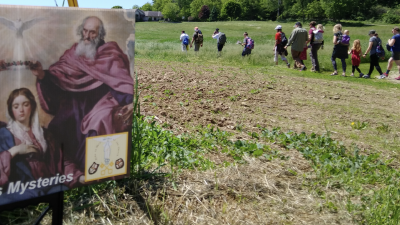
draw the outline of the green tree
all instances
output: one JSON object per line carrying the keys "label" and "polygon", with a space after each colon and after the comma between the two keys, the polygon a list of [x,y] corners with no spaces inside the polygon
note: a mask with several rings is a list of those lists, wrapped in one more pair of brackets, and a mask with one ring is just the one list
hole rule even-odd
{"label": "green tree", "polygon": [[229,20],[235,19],[239,17],[240,17],[242,9],[240,4],[233,1],[229,1],[225,3],[222,8],[222,14],[225,15],[231,19]]}
{"label": "green tree", "polygon": [[241,0],[241,4],[242,10],[241,19],[246,20],[256,20],[258,19],[260,15],[264,14],[263,11],[263,10],[260,4],[260,0]]}
{"label": "green tree", "polygon": [[216,7],[214,6],[211,11],[210,14],[210,21],[216,21],[218,18],[218,13]]}
{"label": "green tree", "polygon": [[205,5],[207,5],[211,10],[214,6],[219,16],[219,13],[222,7],[222,3],[221,0],[193,0],[190,5],[190,12],[191,16],[197,18],[202,6]]}
{"label": "green tree", "polygon": [[321,0],[321,4],[323,9],[324,9],[326,14],[328,18],[338,22],[343,18],[348,18],[351,13],[353,4],[353,0]]}
{"label": "green tree", "polygon": [[198,18],[202,20],[205,20],[209,18],[210,16],[210,10],[208,6],[207,5],[203,5],[198,15]]}
{"label": "green tree", "polygon": [[140,9],[144,11],[153,11],[152,6],[150,3],[147,3],[143,5]]}
{"label": "green tree", "polygon": [[203,0],[193,0],[190,5],[190,13],[192,17],[196,18],[198,15],[202,6],[204,5],[203,2]]}
{"label": "green tree", "polygon": [[138,9],[141,8],[137,5],[133,5],[132,9]]}
{"label": "green tree", "polygon": [[122,9],[122,7],[120,6],[113,6],[112,9]]}
{"label": "green tree", "polygon": [[190,8],[191,10],[190,5],[192,1],[193,0],[175,0],[175,1],[178,5],[178,6],[180,9],[180,15],[179,13],[180,17],[184,16],[183,17],[187,18],[191,15]]}
{"label": "green tree", "polygon": [[322,7],[320,2],[316,0],[312,1],[314,2],[308,3],[307,7],[307,11],[306,13],[308,18],[326,18],[325,10]]}
{"label": "green tree", "polygon": [[166,4],[170,3],[174,3],[173,2],[172,0],[153,0],[153,5],[152,7],[153,11],[162,11]]}
{"label": "green tree", "polygon": [[164,17],[165,18],[169,18],[170,20],[175,21],[177,20],[177,16],[179,12],[179,8],[177,4],[175,3],[167,3],[163,8],[162,13]]}

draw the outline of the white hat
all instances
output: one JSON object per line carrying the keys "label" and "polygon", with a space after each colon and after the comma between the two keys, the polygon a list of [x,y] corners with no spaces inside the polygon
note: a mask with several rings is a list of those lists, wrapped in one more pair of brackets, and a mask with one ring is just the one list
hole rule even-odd
{"label": "white hat", "polygon": [[281,25],[277,25],[275,29],[276,30],[281,30],[282,28],[282,26]]}

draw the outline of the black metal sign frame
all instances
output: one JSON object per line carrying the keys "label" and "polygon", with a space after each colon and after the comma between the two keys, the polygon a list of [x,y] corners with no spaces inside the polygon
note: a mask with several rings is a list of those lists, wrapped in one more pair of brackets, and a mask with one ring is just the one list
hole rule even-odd
{"label": "black metal sign frame", "polygon": [[19,208],[24,208],[30,205],[37,205],[40,203],[48,203],[49,205],[41,214],[37,219],[35,223],[33,224],[38,225],[39,225],[41,221],[49,210],[52,209],[52,225],[61,225],[63,222],[63,211],[64,205],[63,207],[64,192],[56,192],[58,193],[51,194],[41,197],[31,199],[23,201],[11,203],[6,205],[0,206],[0,212],[6,211],[10,211]]}

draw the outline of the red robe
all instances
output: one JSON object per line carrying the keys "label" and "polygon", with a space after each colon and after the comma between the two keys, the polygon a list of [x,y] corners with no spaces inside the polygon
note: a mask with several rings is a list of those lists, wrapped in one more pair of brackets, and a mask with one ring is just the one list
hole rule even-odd
{"label": "red robe", "polygon": [[130,63],[127,57],[115,42],[103,43],[99,46],[94,60],[87,59],[81,56],[75,56],[77,44],[75,44],[60,57],[59,61],[50,66],[49,70],[45,71],[45,75],[44,79],[38,81],[37,87],[40,103],[43,110],[54,116],[48,127],[49,131],[53,133],[58,142],[62,143],[65,168],[66,175],[71,171],[79,170],[81,173],[74,172],[74,179],[78,179],[85,168],[85,142],[87,137],[115,133],[115,127],[113,123],[113,109],[124,106],[128,104],[132,104],[133,98],[133,80],[130,74]]}

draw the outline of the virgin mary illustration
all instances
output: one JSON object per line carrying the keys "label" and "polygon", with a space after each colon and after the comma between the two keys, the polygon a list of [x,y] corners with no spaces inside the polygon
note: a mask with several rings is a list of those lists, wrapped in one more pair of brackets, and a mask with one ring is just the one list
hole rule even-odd
{"label": "virgin mary illustration", "polygon": [[38,185],[34,189],[26,188],[23,193],[19,192],[21,188],[15,193],[10,193],[6,190],[12,181],[15,189],[16,183],[25,184],[31,181],[53,177],[57,174],[61,175],[62,170],[61,163],[61,150],[56,151],[52,143],[46,142],[44,132],[39,123],[37,108],[37,104],[31,91],[26,88],[20,88],[11,92],[7,101],[7,115],[8,123],[0,123],[0,186],[2,189],[2,193],[0,197],[0,204],[22,200],[68,189],[63,185],[49,185],[45,187]]}

